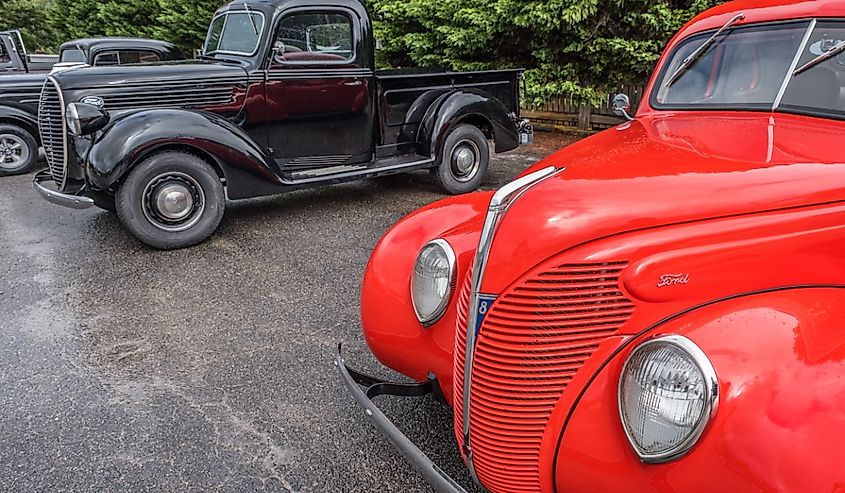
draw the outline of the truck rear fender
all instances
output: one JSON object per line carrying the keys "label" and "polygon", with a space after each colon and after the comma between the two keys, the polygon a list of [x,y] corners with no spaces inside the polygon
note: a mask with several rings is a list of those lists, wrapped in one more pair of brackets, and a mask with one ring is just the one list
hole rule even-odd
{"label": "truck rear fender", "polygon": [[41,141],[38,129],[37,119],[29,113],[21,109],[5,105],[0,105],[0,124],[12,124],[23,128],[32,134],[40,145]]}
{"label": "truck rear fender", "polygon": [[485,91],[476,89],[458,89],[445,94],[429,108],[421,124],[417,140],[421,154],[439,158],[446,138],[450,130],[460,123],[468,123],[479,127],[488,137],[494,140],[496,153],[506,152],[519,146],[518,130],[508,110],[501,101]]}
{"label": "truck rear fender", "polygon": [[152,109],[136,111],[121,115],[109,124],[93,145],[87,155],[88,178],[96,188],[104,190],[111,188],[125,176],[134,166],[153,153],[167,149],[179,148],[191,150],[212,162],[218,172],[227,182],[227,192],[230,198],[242,198],[252,194],[256,187],[268,186],[277,188],[280,183],[276,165],[263,149],[257,144],[238,126],[215,114],[181,109]]}

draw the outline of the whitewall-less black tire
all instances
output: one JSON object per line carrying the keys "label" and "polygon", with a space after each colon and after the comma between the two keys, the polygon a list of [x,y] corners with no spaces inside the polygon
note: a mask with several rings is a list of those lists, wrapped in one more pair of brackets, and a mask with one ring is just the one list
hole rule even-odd
{"label": "whitewall-less black tire", "polygon": [[217,229],[223,216],[225,205],[225,193],[220,179],[215,171],[206,161],[192,154],[182,152],[168,151],[150,156],[133,169],[117,191],[115,204],[119,218],[125,227],[142,242],[157,249],[175,249],[189,247],[203,242]]}
{"label": "whitewall-less black tire", "polygon": [[461,123],[451,130],[447,137],[443,146],[441,162],[433,171],[439,186],[447,193],[456,195],[468,193],[476,190],[482,183],[486,175],[489,163],[490,153],[489,143],[483,132],[475,126]]}
{"label": "whitewall-less black tire", "polygon": [[23,128],[15,125],[7,124],[0,124],[0,176],[8,176],[22,174],[34,169],[38,162],[39,156],[39,150],[36,138]]}

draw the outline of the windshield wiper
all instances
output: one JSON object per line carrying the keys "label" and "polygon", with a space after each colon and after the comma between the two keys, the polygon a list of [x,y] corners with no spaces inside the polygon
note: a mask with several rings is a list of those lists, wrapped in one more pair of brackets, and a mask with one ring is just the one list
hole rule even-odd
{"label": "windshield wiper", "polygon": [[259,30],[253,16],[252,10],[248,5],[246,2],[243,5],[248,14],[251,23],[253,28],[256,35],[259,35]]}
{"label": "windshield wiper", "polygon": [[745,17],[744,13],[739,13],[727,22],[697,49],[687,57],[683,61],[673,74],[670,76],[665,85],[668,88],[681,77],[692,64],[712,46],[723,32]]}
{"label": "windshield wiper", "polygon": [[793,77],[798,75],[832,58],[845,51],[845,41],[842,41],[829,50],[813,59],[804,65],[796,69],[793,73]]}

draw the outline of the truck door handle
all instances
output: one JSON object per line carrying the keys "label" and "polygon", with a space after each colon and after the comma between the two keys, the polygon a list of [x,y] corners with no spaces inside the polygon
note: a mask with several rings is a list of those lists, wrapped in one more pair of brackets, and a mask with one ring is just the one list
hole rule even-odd
{"label": "truck door handle", "polygon": [[360,86],[363,84],[362,81],[358,80],[354,81],[348,82],[343,83],[345,84],[343,85],[355,87],[356,86]]}

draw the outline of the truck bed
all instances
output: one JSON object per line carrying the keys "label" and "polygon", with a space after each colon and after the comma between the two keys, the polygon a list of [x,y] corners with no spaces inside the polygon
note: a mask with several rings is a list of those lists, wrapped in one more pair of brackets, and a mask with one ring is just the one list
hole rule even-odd
{"label": "truck bed", "polygon": [[[522,69],[464,72],[409,70],[377,71],[376,76],[378,88],[378,106],[382,129],[381,145],[401,145],[410,136],[402,134],[420,123],[426,110],[437,97],[456,88],[473,88],[485,91],[498,99],[514,114],[519,115],[519,80]],[[414,107],[422,108],[422,111],[413,111]]]}

